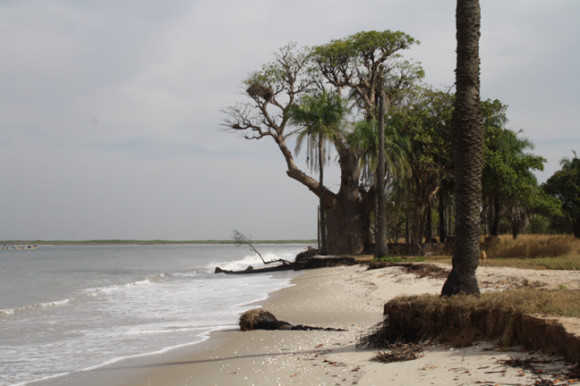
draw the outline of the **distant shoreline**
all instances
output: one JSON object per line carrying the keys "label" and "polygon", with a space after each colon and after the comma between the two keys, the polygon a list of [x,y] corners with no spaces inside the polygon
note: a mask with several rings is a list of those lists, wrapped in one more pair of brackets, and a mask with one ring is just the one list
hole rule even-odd
{"label": "distant shoreline", "polygon": [[[221,245],[236,244],[236,241],[232,240],[182,240],[178,241],[172,240],[134,240],[112,239],[108,239],[106,240],[90,240],[78,241],[56,240],[12,240],[0,241],[0,245],[174,245],[197,244],[212,244]],[[317,240],[252,240],[252,244],[316,244]]]}

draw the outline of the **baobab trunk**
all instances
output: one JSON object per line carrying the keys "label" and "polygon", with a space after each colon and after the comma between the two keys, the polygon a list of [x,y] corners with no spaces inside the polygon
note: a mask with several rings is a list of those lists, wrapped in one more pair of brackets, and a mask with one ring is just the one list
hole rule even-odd
{"label": "baobab trunk", "polygon": [[359,254],[364,251],[367,234],[368,219],[364,214],[358,199],[354,200],[348,197],[342,197],[338,196],[336,205],[332,209],[326,208],[327,226],[327,251],[329,255],[346,254]]}

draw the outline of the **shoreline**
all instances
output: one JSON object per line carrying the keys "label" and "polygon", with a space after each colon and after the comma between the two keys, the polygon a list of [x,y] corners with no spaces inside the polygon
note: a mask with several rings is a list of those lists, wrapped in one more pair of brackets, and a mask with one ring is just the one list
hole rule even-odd
{"label": "shoreline", "polygon": [[[65,246],[69,245],[78,246],[97,246],[101,245],[105,246],[118,245],[143,245],[147,246],[166,245],[240,245],[238,241],[232,240],[161,240],[163,239],[147,240],[115,239],[103,239],[101,240],[4,240],[0,240],[0,245],[24,245],[47,246]],[[260,245],[279,244],[283,245],[302,244],[308,245],[317,243],[317,241],[312,239],[300,240],[290,240],[252,240],[252,244]]]}
{"label": "shoreline", "polygon": [[[324,327],[345,328],[346,332],[310,331],[256,331],[242,332],[238,329],[213,331],[206,341],[161,354],[124,360],[105,367],[42,382],[43,385],[229,385],[303,384],[308,385],[453,384],[496,383],[533,384],[539,376],[524,370],[502,365],[502,361],[530,355],[517,351],[497,351],[488,343],[482,343],[466,348],[456,349],[439,345],[425,347],[423,357],[412,361],[386,364],[370,361],[377,350],[354,350],[357,339],[377,323],[381,322],[384,303],[396,296],[429,293],[439,293],[444,279],[420,278],[398,267],[368,271],[363,266],[347,266],[303,271],[291,281],[293,285],[271,293],[266,300],[255,302],[281,319],[291,323]],[[518,270],[480,269],[481,281],[485,285],[491,277],[501,284]],[[553,357],[549,365],[561,369],[567,365]],[[523,278],[529,278],[529,271],[524,271]]]}

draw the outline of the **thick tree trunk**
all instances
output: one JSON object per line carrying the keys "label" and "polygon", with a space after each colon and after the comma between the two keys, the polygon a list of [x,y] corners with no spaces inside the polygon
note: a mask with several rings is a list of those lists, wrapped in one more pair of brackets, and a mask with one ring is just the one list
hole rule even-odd
{"label": "thick tree trunk", "polygon": [[479,0],[457,0],[456,20],[457,26],[457,44],[456,95],[455,108],[452,119],[453,147],[453,156],[455,168],[455,193],[456,205],[455,245],[452,263],[452,270],[442,289],[442,295],[447,296],[461,293],[479,295],[479,289],[475,273],[479,263],[479,247],[481,236],[480,222],[482,155],[483,151],[483,128],[480,108],[479,85],[479,61],[480,11]]}
{"label": "thick tree trunk", "polygon": [[278,138],[277,142],[287,162],[287,175],[306,186],[313,193],[322,198],[322,206],[325,213],[326,231],[326,253],[331,254],[359,254],[363,252],[368,238],[368,229],[370,213],[375,199],[374,190],[364,193],[359,188],[360,167],[358,155],[349,149],[337,146],[339,153],[339,162],[341,170],[341,183],[339,193],[334,193],[303,172],[296,166],[291,152],[283,140]]}
{"label": "thick tree trunk", "polygon": [[364,251],[365,243],[368,237],[367,232],[368,218],[364,215],[364,211],[357,199],[353,200],[351,197],[341,196],[337,200],[336,205],[332,208],[326,210],[327,222],[327,251],[329,255],[348,254],[359,254]]}
{"label": "thick tree trunk", "polygon": [[348,149],[342,149],[339,153],[339,162],[341,169],[341,184],[339,192],[330,199],[325,199],[325,203],[327,234],[327,254],[359,254],[363,252],[369,236],[369,228],[370,214],[374,207],[375,199],[374,190],[365,193],[359,190],[360,165],[358,156]]}

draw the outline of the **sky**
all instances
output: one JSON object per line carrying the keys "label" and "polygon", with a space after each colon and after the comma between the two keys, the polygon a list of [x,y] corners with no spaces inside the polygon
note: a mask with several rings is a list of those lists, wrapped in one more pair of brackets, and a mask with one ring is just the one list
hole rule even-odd
{"label": "sky", "polygon": [[[284,159],[271,140],[247,141],[223,130],[223,108],[244,101],[240,81],[273,59],[273,52],[292,41],[303,47],[317,45],[367,30],[402,30],[422,42],[403,54],[422,63],[428,84],[445,89],[454,84],[455,52],[455,0],[319,0],[102,0],[0,0],[0,240],[166,239],[171,240],[229,239],[234,228],[256,239],[315,239],[317,198],[304,187],[286,176]],[[547,158],[544,172],[536,173],[541,183],[558,170],[560,160],[580,150],[579,118],[580,112],[580,0],[482,0],[481,73],[481,98],[499,99],[508,106],[508,127],[535,143],[533,153]]]}

